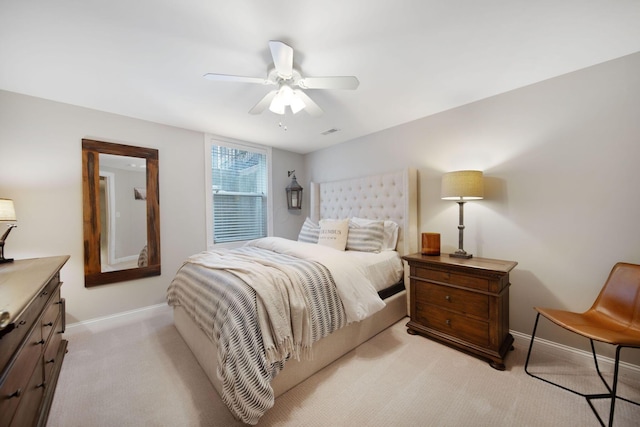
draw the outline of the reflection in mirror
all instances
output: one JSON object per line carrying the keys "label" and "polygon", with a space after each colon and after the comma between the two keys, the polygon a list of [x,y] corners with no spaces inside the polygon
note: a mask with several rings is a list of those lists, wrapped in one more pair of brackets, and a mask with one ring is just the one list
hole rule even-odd
{"label": "reflection in mirror", "polygon": [[133,268],[137,268],[140,255],[147,243],[146,220],[146,159],[127,156],[118,156],[100,153],[99,158],[100,172],[100,188],[99,193],[101,236],[100,242],[101,258],[101,271],[105,272]]}
{"label": "reflection in mirror", "polygon": [[83,139],[83,174],[85,287],[128,280],[160,274],[159,198],[158,183],[158,150],[143,148]]}

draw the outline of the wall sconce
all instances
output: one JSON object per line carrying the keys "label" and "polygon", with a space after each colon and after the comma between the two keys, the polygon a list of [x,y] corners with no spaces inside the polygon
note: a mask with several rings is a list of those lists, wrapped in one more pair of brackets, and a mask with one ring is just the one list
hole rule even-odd
{"label": "wall sconce", "polygon": [[[16,217],[15,210],[13,200],[7,199],[0,199],[0,222],[16,222]],[[7,224],[8,228],[5,232],[0,238],[0,264],[4,263],[13,262],[13,259],[6,259],[4,256],[4,248],[5,242],[11,230],[15,227],[17,227],[17,224]]]}
{"label": "wall sconce", "polygon": [[288,171],[288,177],[292,177],[292,181],[286,188],[287,201],[288,209],[301,209],[302,205],[302,196],[303,188],[297,183],[295,174],[295,170],[291,170],[293,171]]}
{"label": "wall sconce", "polygon": [[450,257],[465,258],[471,258],[472,255],[463,250],[463,232],[464,228],[463,217],[463,206],[466,201],[473,200],[483,199],[483,171],[464,170],[444,174],[442,178],[441,193],[442,200],[455,200],[459,205],[459,249],[454,253],[450,254]]}

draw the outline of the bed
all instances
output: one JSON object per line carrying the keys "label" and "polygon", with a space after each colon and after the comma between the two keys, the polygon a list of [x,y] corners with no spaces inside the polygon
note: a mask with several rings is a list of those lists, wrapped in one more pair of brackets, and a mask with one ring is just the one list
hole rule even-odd
{"label": "bed", "polygon": [[[271,369],[273,378],[262,392],[266,401],[256,405],[261,407],[246,411],[245,406],[261,399],[258,395],[245,397],[241,405],[229,401],[229,375],[235,375],[236,368],[225,370],[224,376],[219,373],[219,357],[223,358],[226,365],[231,358],[220,352],[219,335],[213,337],[204,331],[202,318],[197,320],[179,303],[171,302],[176,327],[212,383],[235,417],[249,424],[255,424],[266,410],[273,405],[273,400],[378,333],[405,317],[408,312],[407,291],[405,287],[407,271],[401,262],[400,280],[383,286],[376,284],[376,290],[384,302],[373,314],[361,320],[348,322],[341,318],[337,329],[329,334],[325,331],[320,339],[314,341],[305,357],[288,358],[285,362],[268,363],[262,367],[262,371]],[[415,169],[406,170],[324,183],[310,183],[311,207],[309,221],[334,220],[359,218],[363,220],[388,220],[398,225],[397,234],[396,257],[417,251],[418,244],[417,219],[417,177]],[[288,243],[276,238],[267,238],[257,244],[261,248],[250,247],[245,249],[259,251],[265,245],[269,247],[282,244],[287,248]],[[233,392],[241,396],[247,393],[245,381]],[[350,282],[335,275],[337,289],[339,280]],[[239,361],[237,365],[244,365],[247,361]],[[235,281],[225,276],[225,281]],[[323,308],[332,311],[335,307]],[[272,262],[271,258],[262,262]],[[265,349],[269,340],[265,339]],[[349,312],[348,317],[356,316]],[[344,302],[345,312],[348,304]],[[226,285],[219,287],[226,289]]]}

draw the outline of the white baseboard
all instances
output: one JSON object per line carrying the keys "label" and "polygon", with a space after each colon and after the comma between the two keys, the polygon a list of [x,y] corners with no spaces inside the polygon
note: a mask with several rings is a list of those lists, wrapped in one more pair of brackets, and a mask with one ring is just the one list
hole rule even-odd
{"label": "white baseboard", "polygon": [[164,311],[170,312],[172,308],[165,303],[158,304],[115,314],[69,324],[66,325],[65,335],[70,336],[79,333],[89,332],[93,333],[135,322],[152,317]]}
{"label": "white baseboard", "polygon": [[[547,340],[536,337],[533,353],[537,347],[539,350],[542,346],[542,351],[549,353],[558,355],[567,360],[582,364],[594,364],[593,360],[593,356],[591,352],[578,349]],[[629,376],[640,377],[640,366],[620,361],[619,365],[620,375]],[[514,345],[521,348],[528,350],[530,344],[531,336],[526,334],[514,331],[510,331],[514,338]],[[598,363],[602,369],[603,366],[613,367],[615,361],[613,358],[597,355]]]}

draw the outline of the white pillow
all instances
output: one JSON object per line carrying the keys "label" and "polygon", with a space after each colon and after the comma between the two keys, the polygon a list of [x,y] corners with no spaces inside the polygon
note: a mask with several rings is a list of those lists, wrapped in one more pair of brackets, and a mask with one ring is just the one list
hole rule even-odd
{"label": "white pillow", "polygon": [[[381,250],[383,251],[388,250],[395,251],[397,246],[399,225],[395,222],[390,220],[384,220],[384,235]],[[363,218],[353,217],[351,221],[359,225],[364,226],[368,225],[377,220],[372,220]]]}
{"label": "white pillow", "polygon": [[345,250],[348,234],[349,219],[340,220],[332,219],[323,219],[319,221],[320,229],[318,241],[319,245],[327,246],[341,251]]}
{"label": "white pillow", "polygon": [[382,250],[395,251],[397,245],[399,233],[399,226],[396,222],[389,220],[384,220],[384,236],[382,246]]}
{"label": "white pillow", "polygon": [[317,243],[318,241],[320,230],[320,226],[314,222],[308,217],[307,217],[304,222],[298,237],[298,241],[310,243]]}
{"label": "white pillow", "polygon": [[357,222],[351,221],[349,223],[349,229],[346,247],[347,250],[352,250],[366,252],[379,252],[381,251],[384,234],[384,221],[380,220],[378,221],[372,221],[364,225]]}

